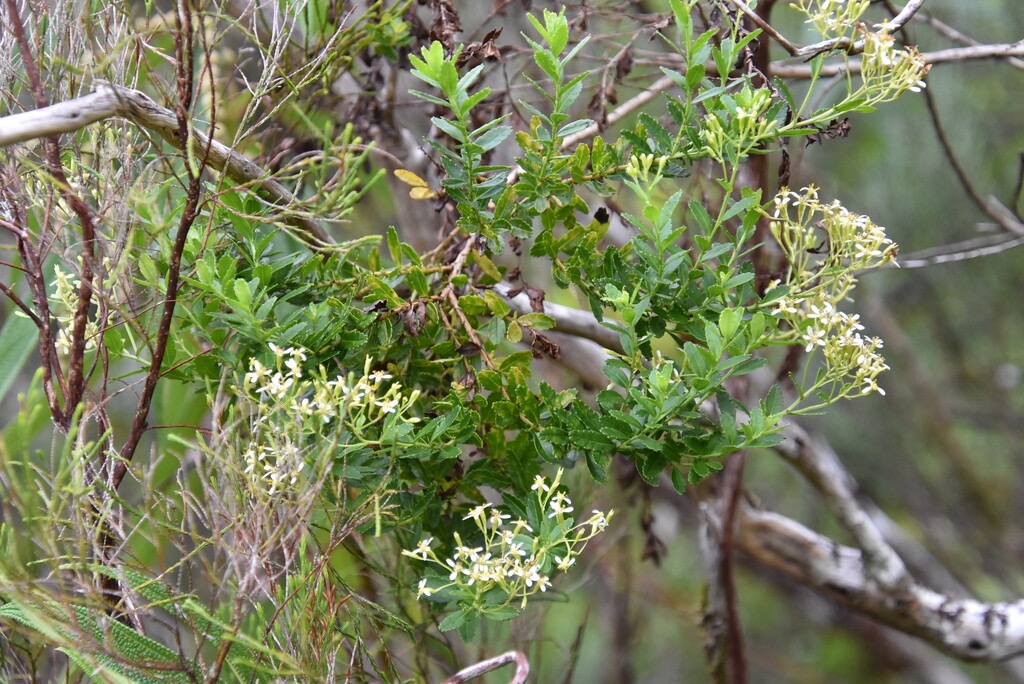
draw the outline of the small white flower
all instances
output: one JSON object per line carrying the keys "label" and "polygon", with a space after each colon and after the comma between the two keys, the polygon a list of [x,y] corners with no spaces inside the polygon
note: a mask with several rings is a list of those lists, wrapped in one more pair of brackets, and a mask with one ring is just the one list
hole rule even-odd
{"label": "small white flower", "polygon": [[590,521],[592,535],[603,531],[608,527],[609,522],[607,516],[603,513],[597,510],[592,510],[593,516]]}
{"label": "small white flower", "polygon": [[483,504],[475,507],[462,519],[465,520],[469,520],[471,519],[479,522],[483,522],[484,512],[491,504]]}
{"label": "small white flower", "polygon": [[496,508],[490,510],[490,525],[494,528],[500,527],[503,521],[510,519],[511,516]]}
{"label": "small white flower", "polygon": [[547,516],[550,518],[563,515],[574,510],[572,503],[563,492],[557,492],[550,502],[549,506],[552,512]]}
{"label": "small white flower", "polygon": [[382,413],[386,414],[391,413],[395,413],[399,405],[399,400],[396,398],[383,398],[385,399],[376,400],[375,403],[380,409]]}
{"label": "small white flower", "polygon": [[815,346],[820,346],[824,347],[826,344],[826,331],[818,328],[811,328],[803,336],[804,340],[808,342],[804,350],[809,353],[813,350]]}
{"label": "small white flower", "polygon": [[447,559],[446,562],[447,565],[453,569],[449,576],[449,580],[455,581],[464,571],[462,564],[452,559]]}
{"label": "small white flower", "polygon": [[875,378],[865,378],[861,394],[868,394],[872,392],[876,392],[883,396],[887,393],[880,387],[879,387]]}
{"label": "small white flower", "polygon": [[430,546],[434,540],[431,536],[418,542],[416,548],[411,551],[403,551],[403,554],[411,557],[418,558],[422,560],[427,560],[430,552]]}

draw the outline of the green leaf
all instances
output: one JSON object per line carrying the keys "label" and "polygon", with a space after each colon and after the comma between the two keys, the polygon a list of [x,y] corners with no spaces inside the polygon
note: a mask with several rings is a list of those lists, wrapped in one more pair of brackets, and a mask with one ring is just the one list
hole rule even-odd
{"label": "green leaf", "polygon": [[569,433],[565,430],[561,428],[553,427],[548,426],[542,429],[539,434],[540,440],[553,444],[564,445],[570,443]]}
{"label": "green leaf", "polygon": [[549,53],[544,51],[534,51],[534,59],[538,66],[550,77],[557,82],[561,81],[561,69],[559,64],[555,58]]}
{"label": "green leaf", "polygon": [[722,311],[719,316],[718,326],[723,338],[727,340],[731,339],[737,331],[743,319],[744,310],[740,308],[730,308]]}
{"label": "green leaf", "polygon": [[513,130],[510,126],[499,126],[489,130],[478,138],[472,142],[479,146],[484,153],[496,147],[507,139],[512,134]]}
{"label": "green leaf", "polygon": [[554,328],[557,323],[555,318],[547,314],[536,312],[531,313],[519,316],[517,320],[521,325],[525,325],[535,330],[548,330]]}
{"label": "green leaf", "polygon": [[706,208],[700,203],[692,199],[688,204],[688,207],[691,215],[705,233],[710,234],[713,229],[713,222]]}
{"label": "green leaf", "polygon": [[402,266],[402,256],[401,243],[396,228],[393,226],[389,226],[387,232],[387,237],[386,239],[390,257],[393,263],[397,266]]}
{"label": "green leaf", "polygon": [[459,628],[468,619],[468,613],[463,610],[459,610],[446,616],[441,622],[438,627],[442,632],[449,631]]}
{"label": "green leaf", "polygon": [[605,484],[608,479],[608,468],[612,458],[606,453],[600,453],[587,451],[586,458],[587,465],[592,477],[600,484]]}
{"label": "green leaf", "polygon": [[638,436],[636,439],[643,447],[652,451],[659,452],[663,451],[663,444],[657,440],[647,436]]}
{"label": "green leaf", "polygon": [[643,125],[648,135],[654,140],[658,147],[659,152],[663,153],[669,153],[673,147],[673,138],[663,126],[655,119],[644,111],[639,114],[639,120]]}
{"label": "green leaf", "polygon": [[557,132],[555,136],[561,138],[568,137],[585,129],[594,124],[594,121],[590,119],[582,119],[563,125]]}
{"label": "green leaf", "polygon": [[234,281],[233,286],[233,290],[236,302],[245,310],[248,311],[251,309],[251,291],[248,283],[243,279],[239,278]]}
{"label": "green leaf", "polygon": [[498,267],[485,255],[473,252],[470,258],[490,280],[496,283],[502,281],[502,274]]}
{"label": "green leaf", "polygon": [[610,451],[614,446],[613,442],[598,431],[575,429],[570,431],[570,437],[572,444],[586,451]]}
{"label": "green leaf", "polygon": [[522,329],[517,321],[514,320],[509,322],[506,332],[506,336],[509,341],[513,343],[517,343],[521,341],[522,337]]}
{"label": "green leaf", "polygon": [[670,473],[670,477],[673,487],[677,493],[682,494],[686,492],[687,485],[686,476],[677,468],[673,468]]}
{"label": "green leaf", "polygon": [[431,122],[440,130],[448,135],[459,143],[467,143],[465,131],[457,125],[445,119],[438,117],[432,117]]}
{"label": "green leaf", "polygon": [[367,282],[370,293],[369,299],[383,299],[391,306],[397,308],[405,306],[406,302],[397,294],[392,286],[372,274],[367,277]]}

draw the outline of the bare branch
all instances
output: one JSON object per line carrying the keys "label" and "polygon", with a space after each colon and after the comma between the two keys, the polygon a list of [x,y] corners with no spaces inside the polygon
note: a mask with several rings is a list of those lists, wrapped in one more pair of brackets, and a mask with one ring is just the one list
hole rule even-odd
{"label": "bare branch", "polygon": [[[1013,43],[991,44],[939,50],[920,54],[926,64],[935,64],[984,59],[1006,59],[1024,57],[1024,40]],[[770,71],[771,75],[787,78],[810,78],[813,72],[809,65],[801,64],[790,64],[784,61],[771,63]],[[858,60],[845,64],[825,64],[819,72],[820,77],[830,77],[845,73],[861,73],[861,64]]]}
{"label": "bare branch", "polygon": [[[92,94],[39,109],[0,118],[0,147],[43,137],[76,131],[90,124],[107,118],[122,117],[157,135],[180,150],[182,145],[175,113],[159,105],[142,91],[101,83]],[[270,178],[267,172],[249,159],[194,128],[191,139],[195,154],[203,156],[209,148],[208,161],[209,166],[224,173],[234,182],[249,186],[271,204],[277,206],[288,206],[297,200],[281,183]],[[286,220],[301,236],[319,248],[327,247],[333,243],[324,228],[315,220],[302,216],[288,215]]]}
{"label": "bare branch", "polygon": [[1019,246],[1024,245],[1024,236],[1016,236],[1011,234],[1002,233],[981,237],[919,251],[898,259],[899,268],[921,268],[943,263],[958,262],[1000,253]]}
{"label": "bare branch", "polygon": [[776,40],[784,49],[792,55],[798,55],[800,48],[780,33],[768,22],[764,18],[754,11],[742,0],[727,0],[727,2],[737,9],[753,22],[756,26]]}
{"label": "bare branch", "polygon": [[1006,659],[1024,653],[1024,601],[986,603],[971,599],[953,598],[911,582],[897,590],[882,586],[868,569],[861,551],[841,545],[786,517],[743,504],[740,511],[737,541],[740,548],[756,560],[784,573],[800,583],[825,593],[841,603],[897,629],[921,638],[949,655],[969,661],[989,661]]}
{"label": "bare branch", "polygon": [[[935,17],[923,12],[915,16],[915,21],[925,23],[939,34],[962,45],[973,46],[983,46],[982,42],[975,39],[959,31]],[[1006,62],[1015,68],[1024,70],[1024,61],[1011,57],[1006,59]]]}
{"label": "bare branch", "polygon": [[855,498],[853,491],[855,484],[835,454],[827,445],[813,443],[811,437],[795,423],[790,423],[784,430],[787,439],[775,448],[776,452],[797,469],[821,495],[828,509],[851,534],[867,559],[867,570],[873,581],[883,588],[898,591],[910,583],[911,579],[904,563],[888,543],[869,515]]}

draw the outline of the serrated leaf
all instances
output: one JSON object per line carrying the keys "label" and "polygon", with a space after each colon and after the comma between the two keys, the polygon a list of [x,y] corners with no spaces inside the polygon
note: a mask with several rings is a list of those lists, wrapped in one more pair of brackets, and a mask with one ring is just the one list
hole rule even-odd
{"label": "serrated leaf", "polygon": [[631,439],[633,432],[627,423],[610,416],[605,416],[602,420],[599,430],[604,435],[618,443],[623,443]]}
{"label": "serrated leaf", "polygon": [[685,475],[677,468],[673,468],[670,473],[670,479],[674,489],[679,494],[686,494],[687,483]]}
{"label": "serrated leaf", "polygon": [[467,619],[468,615],[464,610],[459,610],[445,617],[438,626],[440,631],[450,631],[459,628]]}
{"label": "serrated leaf", "polygon": [[570,438],[573,444],[581,449],[588,451],[610,451],[614,446],[613,442],[608,438],[599,432],[590,430],[577,430],[575,429],[570,431]]}
{"label": "serrated leaf", "polygon": [[657,440],[647,436],[639,436],[635,439],[647,449],[657,452],[661,452],[663,449],[663,444]]}
{"label": "serrated leaf", "polygon": [[545,427],[540,431],[539,436],[541,440],[553,444],[565,445],[569,443],[569,434],[565,429],[554,427]]}
{"label": "serrated leaf", "polygon": [[586,452],[587,465],[592,477],[600,484],[605,484],[608,479],[608,470],[611,460],[610,455],[590,451]]}
{"label": "serrated leaf", "polygon": [[742,308],[729,308],[722,311],[719,316],[718,326],[722,337],[727,340],[732,338],[738,330],[743,318],[744,312]]}

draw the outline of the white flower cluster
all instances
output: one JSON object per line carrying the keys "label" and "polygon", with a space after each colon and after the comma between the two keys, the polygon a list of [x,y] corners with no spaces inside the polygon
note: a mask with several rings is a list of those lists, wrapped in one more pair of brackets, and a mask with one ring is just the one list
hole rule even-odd
{"label": "white flower cluster", "polygon": [[249,398],[255,393],[258,400],[250,420],[251,443],[244,453],[245,471],[255,486],[265,487],[271,495],[296,484],[305,463],[302,448],[297,444],[332,427],[342,427],[358,438],[366,438],[366,429],[391,416],[413,424],[420,418],[406,415],[419,396],[418,390],[405,394],[400,383],[392,381],[385,390],[383,385],[392,379],[392,375],[382,371],[371,371],[372,360],[367,357],[362,375],[349,374],[328,379],[322,366],[316,376],[306,377],[302,366],[308,357],[306,350],[294,347],[282,348],[270,342],[269,347],[276,359],[273,371],[256,359],[251,359],[239,396]]}
{"label": "white flower cluster", "polygon": [[895,99],[907,91],[918,92],[925,87],[924,79],[930,68],[915,48],[897,48],[892,34],[893,28],[889,23],[876,24],[871,31],[859,20],[870,5],[870,0],[799,0],[789,5],[805,14],[808,18],[806,23],[812,24],[825,39],[846,37],[852,40],[859,35],[863,40],[861,63],[862,87],[849,97],[863,101],[862,106],[872,106]]}
{"label": "white flower cluster", "polygon": [[868,8],[871,0],[797,0],[789,5],[808,16],[806,23],[812,24],[822,36],[828,38],[849,35],[856,26],[858,21]]}
{"label": "white flower cluster", "polygon": [[[855,283],[854,272],[878,267],[895,259],[898,248],[886,237],[884,229],[865,216],[851,212],[835,201],[826,204],[819,201],[817,188],[809,185],[798,193],[784,187],[775,198],[770,227],[790,266],[785,280],[775,280],[767,286],[766,294],[777,317],[787,322],[788,326],[780,330],[780,341],[802,343],[808,352],[821,349],[829,376],[849,387],[856,386],[861,394],[884,392],[877,384],[877,376],[889,367],[878,350],[884,345],[880,338],[863,336],[859,315],[839,311],[836,306],[846,298]],[[787,286],[788,292],[780,297],[772,297],[770,292],[781,285]]]}
{"label": "white flower cluster", "polygon": [[[78,292],[81,286],[81,280],[69,273],[64,272],[59,265],[54,265],[54,293],[49,297],[52,303],[51,312],[60,325],[55,341],[55,346],[60,353],[67,355],[71,350],[71,337],[68,331],[72,328],[74,321],[74,313],[78,306]],[[96,348],[96,340],[99,334],[99,327],[95,320],[90,319],[86,322],[85,333],[85,350],[91,350]]]}
{"label": "white flower cluster", "polygon": [[[837,273],[818,273],[822,268],[842,267],[845,272],[871,269],[895,260],[898,251],[896,245],[887,238],[884,228],[876,224],[867,216],[854,213],[844,207],[836,200],[825,204],[819,200],[817,186],[811,185],[796,192],[784,186],[773,199],[774,210],[770,220],[771,231],[783,249],[789,261],[792,278],[806,279],[816,274],[826,278]],[[847,279],[842,278],[847,284],[852,285]]]}
{"label": "white flower cluster", "polygon": [[518,519],[511,523],[511,516],[488,504],[477,505],[463,518],[474,522],[482,537],[481,546],[466,545],[458,533],[454,534],[454,554],[442,560],[432,548],[433,538],[422,539],[414,549],[401,552],[405,556],[433,563],[447,575],[447,582],[425,578],[419,582],[417,597],[429,597],[437,592],[454,587],[464,588],[480,598],[497,587],[507,596],[503,606],[521,598],[521,607],[526,605],[528,597],[538,592],[545,592],[551,585],[551,573],[570,569],[589,540],[606,529],[612,514],[594,510],[589,519],[576,525],[568,514],[574,511],[572,500],[558,488],[564,470],[559,469],[553,483],[538,475],[532,488],[547,519],[555,523],[551,536],[538,535],[526,520]]}
{"label": "white flower cluster", "polygon": [[896,48],[894,37],[884,32],[870,32],[864,31],[864,49],[862,53],[861,76],[868,105],[872,106],[895,99],[907,91],[918,92],[926,86],[924,79],[930,68],[916,48]]}
{"label": "white flower cluster", "polygon": [[849,314],[837,310],[832,303],[820,297],[783,296],[776,301],[772,312],[790,324],[790,335],[798,335],[808,353],[818,349],[822,350],[826,366],[832,375],[849,379],[860,388],[861,395],[876,392],[884,396],[885,392],[877,383],[877,377],[888,368],[882,355],[877,351],[883,347],[883,342],[879,337],[862,337],[861,332],[864,328],[857,314]]}

